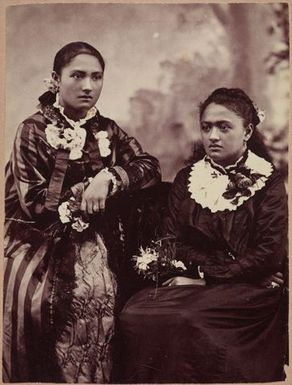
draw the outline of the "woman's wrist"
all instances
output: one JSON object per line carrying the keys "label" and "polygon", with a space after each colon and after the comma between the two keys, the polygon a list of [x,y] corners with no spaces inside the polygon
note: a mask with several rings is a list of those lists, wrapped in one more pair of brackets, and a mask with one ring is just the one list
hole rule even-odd
{"label": "woman's wrist", "polygon": [[[97,174],[99,179],[101,176],[104,181],[104,182],[108,184],[109,190],[109,195],[113,195],[117,192],[118,188],[118,184],[117,179],[113,173],[107,168],[107,167],[103,169]],[[94,181],[95,177],[89,177],[88,180],[89,184],[94,183]]]}
{"label": "woman's wrist", "polygon": [[114,195],[118,190],[118,184],[116,176],[107,168],[105,168],[100,172],[102,173],[108,178],[109,184],[109,195]]}

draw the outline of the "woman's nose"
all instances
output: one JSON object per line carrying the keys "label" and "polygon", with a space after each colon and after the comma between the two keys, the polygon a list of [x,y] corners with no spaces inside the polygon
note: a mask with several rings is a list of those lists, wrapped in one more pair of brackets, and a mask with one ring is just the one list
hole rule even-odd
{"label": "woman's nose", "polygon": [[83,90],[91,90],[93,89],[92,85],[92,81],[91,80],[89,77],[85,77],[83,80],[82,86]]}
{"label": "woman's nose", "polygon": [[212,127],[211,131],[210,132],[209,139],[212,140],[216,140],[220,139],[219,135],[219,131],[217,127]]}

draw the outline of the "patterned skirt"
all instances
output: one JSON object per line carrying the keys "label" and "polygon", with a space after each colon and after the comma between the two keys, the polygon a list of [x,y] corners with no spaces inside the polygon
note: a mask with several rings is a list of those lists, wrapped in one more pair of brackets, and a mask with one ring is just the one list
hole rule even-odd
{"label": "patterned skirt", "polygon": [[6,237],[4,285],[3,346],[3,382],[56,382],[79,383],[109,383],[112,365],[111,350],[111,342],[114,331],[114,315],[116,292],[116,280],[108,265],[107,250],[100,235],[96,232],[89,237],[83,236],[77,240],[68,239],[62,242],[51,239],[38,241],[29,239],[15,240],[11,235]]}

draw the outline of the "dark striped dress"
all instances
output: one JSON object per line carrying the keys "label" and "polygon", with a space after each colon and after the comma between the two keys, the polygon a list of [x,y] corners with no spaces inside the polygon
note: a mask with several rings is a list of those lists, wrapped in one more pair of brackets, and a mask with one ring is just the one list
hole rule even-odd
{"label": "dark striped dress", "polygon": [[[58,206],[87,186],[89,178],[94,176],[106,166],[116,175],[119,190],[133,190],[152,185],[160,179],[159,165],[156,159],[143,152],[136,140],[130,137],[111,120],[100,116],[98,112],[82,126],[86,129],[86,139],[81,159],[68,160],[68,151],[53,148],[48,142],[45,131],[48,124],[68,124],[57,108],[48,105],[22,123],[18,129],[11,157],[6,168],[6,194],[4,298],[3,342],[3,382],[51,382],[102,383],[110,381],[111,365],[111,342],[114,330],[114,320],[116,289],[116,278],[109,265],[109,259],[103,231],[106,214],[90,218],[88,228],[81,233],[71,228],[71,224],[62,224],[58,214]],[[95,134],[101,130],[106,131],[110,142],[110,155],[102,157]]]}

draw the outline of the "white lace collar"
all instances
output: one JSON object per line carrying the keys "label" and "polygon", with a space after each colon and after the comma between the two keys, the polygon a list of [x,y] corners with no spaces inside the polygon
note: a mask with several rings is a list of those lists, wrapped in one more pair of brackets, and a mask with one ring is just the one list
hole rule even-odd
{"label": "white lace collar", "polygon": [[62,115],[70,125],[72,128],[80,127],[85,124],[88,120],[95,116],[97,112],[97,108],[94,106],[89,109],[85,117],[80,119],[77,121],[75,121],[67,117],[64,112],[64,107],[60,105],[59,99],[59,95],[57,92],[56,96],[56,100],[53,106],[59,110]]}
{"label": "white lace collar", "polygon": [[204,208],[208,208],[213,212],[228,210],[234,211],[257,192],[256,191],[261,190],[265,185],[268,178],[271,174],[273,170],[272,164],[248,150],[246,161],[244,163],[242,158],[237,161],[235,165],[229,166],[225,168],[216,164],[205,156],[203,159],[193,164],[190,174],[189,179],[188,191],[190,192],[192,198]]}

